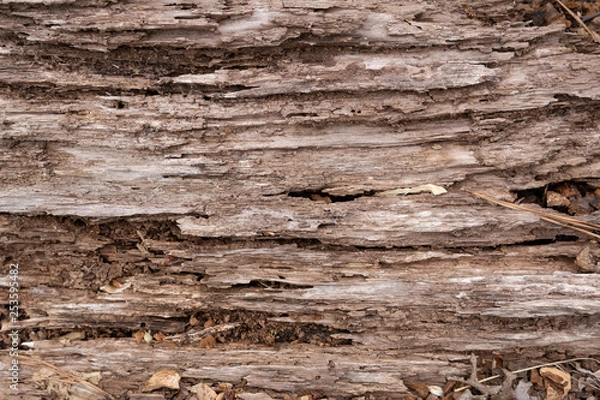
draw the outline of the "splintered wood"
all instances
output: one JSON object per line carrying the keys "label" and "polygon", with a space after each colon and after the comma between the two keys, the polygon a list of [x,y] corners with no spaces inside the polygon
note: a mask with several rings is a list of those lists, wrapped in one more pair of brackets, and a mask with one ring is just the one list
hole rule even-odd
{"label": "splintered wood", "polygon": [[[447,377],[468,375],[470,354],[501,353],[507,362],[544,363],[553,354],[586,357],[600,354],[598,246],[578,230],[567,229],[565,211],[577,214],[577,229],[597,228],[600,160],[600,57],[595,43],[560,24],[531,24],[527,15],[542,12],[526,2],[448,1],[368,2],[314,1],[190,2],[132,1],[13,0],[0,4],[0,216],[0,285],[8,301],[10,264],[19,263],[19,353],[37,359],[20,364],[20,397],[76,396],[93,376],[96,396],[120,398],[190,398],[196,394],[228,400],[245,390],[246,399],[288,396],[400,396],[410,392],[405,382],[420,380],[439,394]],[[509,204],[529,190],[540,213],[497,207],[469,194],[476,191]],[[0,337],[10,349],[13,326],[4,311]],[[583,206],[564,189],[585,185]],[[9,371],[11,358],[0,359],[0,369]],[[9,386],[1,384],[0,397],[10,396]],[[564,215],[547,224],[548,215]]]}

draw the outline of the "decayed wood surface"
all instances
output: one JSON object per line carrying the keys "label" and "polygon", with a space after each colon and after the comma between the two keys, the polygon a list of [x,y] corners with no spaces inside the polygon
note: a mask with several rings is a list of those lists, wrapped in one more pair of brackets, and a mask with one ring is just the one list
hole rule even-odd
{"label": "decayed wood surface", "polygon": [[[500,352],[517,367],[558,357],[600,355],[600,274],[580,274],[573,260],[588,243],[583,236],[541,221],[534,215],[492,206],[468,194],[474,190],[513,201],[514,192],[568,180],[584,180],[598,187],[600,160],[600,99],[599,48],[587,38],[565,31],[564,25],[532,26],[524,21],[528,6],[510,1],[470,2],[444,1],[385,2],[297,1],[258,2],[60,1],[13,0],[0,3],[0,241],[4,270],[14,261],[20,264],[21,340],[35,346],[27,354],[77,374],[101,371],[100,387],[119,399],[138,392],[158,369],[176,369],[187,387],[202,380],[243,382],[250,391],[303,394],[315,391],[334,397],[406,394],[406,380],[421,380],[442,386],[447,376],[465,374],[469,352]],[[237,341],[221,336],[216,348],[204,348],[193,342],[137,342],[132,336],[141,329],[175,336],[189,331],[192,316],[231,315]],[[425,184],[443,185],[449,193],[442,195],[379,196],[382,192]],[[268,331],[289,327],[322,332],[322,339],[273,340]],[[47,393],[43,385],[21,383],[21,398],[37,398]],[[265,338],[252,334],[251,318],[262,321]],[[115,278],[126,288],[116,294],[106,289]],[[28,378],[41,367],[29,364],[21,373]],[[1,329],[5,344],[10,326],[5,318]],[[0,365],[5,372],[11,359],[1,358]],[[10,394],[7,384],[0,386],[0,396]],[[64,338],[71,331],[81,340]]]}

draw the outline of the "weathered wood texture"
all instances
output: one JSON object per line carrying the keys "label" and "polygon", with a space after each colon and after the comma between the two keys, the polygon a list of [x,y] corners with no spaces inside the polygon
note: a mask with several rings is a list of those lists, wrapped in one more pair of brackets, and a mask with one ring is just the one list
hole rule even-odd
{"label": "weathered wood texture", "polygon": [[[442,385],[447,376],[465,373],[467,353],[499,351],[516,365],[548,360],[547,352],[567,356],[600,356],[600,274],[579,274],[573,260],[586,245],[586,238],[526,213],[494,207],[468,194],[471,189],[514,201],[516,192],[568,180],[584,180],[598,187],[600,160],[600,48],[560,24],[537,27],[524,22],[529,5],[509,1],[475,2],[448,1],[374,2],[310,1],[141,1],[13,0],[0,2],[0,240],[4,272],[12,261],[20,264],[21,340],[35,344],[28,354],[76,373],[102,371],[101,387],[119,399],[138,391],[157,369],[177,369],[188,386],[203,380],[246,382],[249,389],[300,394],[315,390],[333,397],[359,396],[369,392],[393,397],[406,392],[405,380],[418,379]],[[140,329],[174,335],[189,331],[192,318],[219,323],[236,322],[235,332],[219,335],[217,348],[202,348],[192,342],[137,343],[131,336]],[[443,195],[378,196],[381,192],[424,184],[442,185],[450,192]],[[38,399],[46,390],[30,383],[20,384],[20,396]],[[116,294],[102,289],[115,278],[128,288]],[[73,330],[87,340],[59,339]],[[2,339],[11,328],[3,311]],[[26,366],[22,376],[29,377],[40,367]],[[10,360],[2,357],[0,367],[6,372]],[[6,385],[0,386],[0,397],[10,394]],[[0,282],[5,289],[9,283],[5,273]],[[282,334],[296,329],[290,340]]]}

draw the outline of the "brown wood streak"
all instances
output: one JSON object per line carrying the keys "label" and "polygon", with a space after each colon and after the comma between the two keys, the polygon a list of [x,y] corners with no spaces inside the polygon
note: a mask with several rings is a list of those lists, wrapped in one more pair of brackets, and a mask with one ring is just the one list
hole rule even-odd
{"label": "brown wood streak", "polygon": [[[473,191],[512,202],[515,190],[539,188],[556,181],[585,179],[599,186],[600,146],[597,118],[600,102],[599,55],[573,50],[583,42],[559,25],[535,27],[507,16],[523,14],[523,6],[510,1],[469,3],[475,17],[488,20],[469,19],[459,1],[368,2],[263,0],[260,7],[247,2],[203,1],[193,6],[159,1],[52,0],[41,5],[35,0],[12,0],[0,6],[0,261],[21,264],[22,340],[36,343],[27,353],[74,374],[102,371],[101,389],[120,399],[137,392],[157,369],[177,369],[187,386],[202,380],[246,382],[250,389],[300,394],[313,390],[335,397],[406,393],[407,378],[443,385],[446,376],[465,374],[469,352],[501,351],[515,359],[517,348],[528,361],[542,360],[547,349],[583,356],[599,355],[600,274],[579,274],[573,262],[585,244],[574,232],[540,220],[539,216],[492,206],[469,195]],[[136,342],[131,336],[141,329],[184,338],[193,315],[212,312],[233,317],[244,313],[276,326],[304,326],[327,331],[329,343],[226,342],[207,350],[194,343]],[[378,198],[379,192],[427,184],[443,185],[450,193]],[[46,392],[30,383],[22,383],[22,396],[41,396]],[[101,290],[115,281],[132,285],[115,294]],[[68,331],[86,332],[86,340],[59,339]],[[231,320],[228,330],[248,329],[243,321]],[[23,372],[28,378],[40,368],[28,364]],[[4,340],[11,325],[4,319],[0,333]],[[7,386],[1,385],[0,397],[9,395]],[[9,284],[4,274],[0,281],[4,290]]]}

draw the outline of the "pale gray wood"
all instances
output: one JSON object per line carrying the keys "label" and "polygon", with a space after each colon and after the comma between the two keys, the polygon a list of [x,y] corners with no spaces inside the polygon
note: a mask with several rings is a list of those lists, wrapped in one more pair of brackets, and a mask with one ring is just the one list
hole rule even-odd
{"label": "pale gray wood", "polygon": [[[566,229],[550,225],[531,214],[495,207],[471,196],[473,190],[514,201],[514,191],[542,187],[556,181],[586,179],[597,185],[600,163],[598,51],[587,38],[566,31],[562,24],[538,27],[523,21],[528,4],[506,1],[453,1],[374,2],[340,1],[204,1],[192,4],[158,1],[11,0],[0,3],[0,260],[20,263],[23,339],[33,345],[26,353],[75,373],[102,372],[101,388],[118,398],[138,394],[147,379],[160,368],[178,370],[186,386],[203,381],[247,382],[250,391],[297,394],[315,390],[335,398],[375,393],[385,396],[407,393],[406,382],[415,379],[442,386],[448,376],[466,374],[471,350],[485,356],[498,351],[516,367],[547,361],[546,350],[577,356],[599,355],[599,274],[581,274],[573,260],[586,245],[598,257],[597,245]],[[192,343],[138,343],[130,337],[47,340],[56,332],[115,328],[132,334],[142,328],[174,335],[187,333],[190,316],[205,311],[260,313],[271,323],[312,325],[333,330],[330,337],[348,345],[219,343],[216,349],[203,349]],[[449,193],[378,198],[380,192],[426,184],[442,185]],[[45,390],[23,383],[20,396],[41,397]],[[115,279],[130,286],[117,294],[102,290]],[[11,325],[4,319],[0,333],[4,340]],[[27,366],[22,373],[26,378],[40,368]],[[0,284],[6,290],[9,283],[5,273]],[[347,201],[325,203],[327,196]],[[597,221],[599,212],[585,218]]]}

